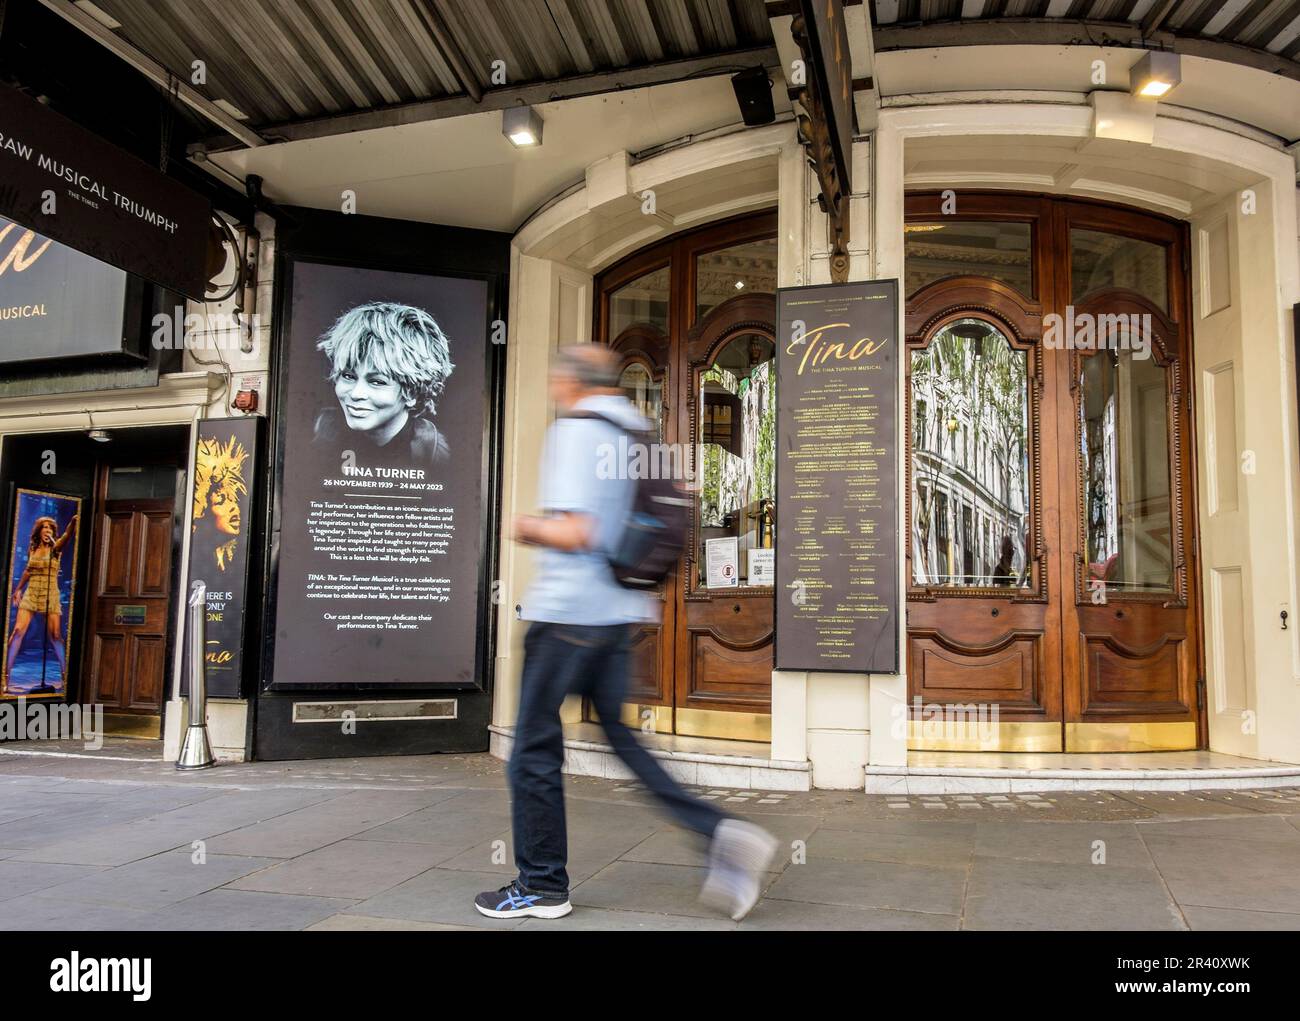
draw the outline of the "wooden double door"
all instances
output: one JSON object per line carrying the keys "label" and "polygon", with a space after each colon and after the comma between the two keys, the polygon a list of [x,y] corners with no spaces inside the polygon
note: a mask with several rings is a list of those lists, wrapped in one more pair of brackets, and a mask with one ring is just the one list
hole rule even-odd
{"label": "wooden double door", "polygon": [[643,251],[601,276],[594,336],[623,356],[622,389],[654,425],[659,447],[649,454],[655,470],[670,471],[688,487],[692,500],[691,533],[676,575],[660,590],[662,621],[642,628],[634,643],[626,719],[661,732],[762,741],[770,740],[770,699],[774,628],[772,567],[775,529],[775,355],[776,217],[767,213],[709,227]]}
{"label": "wooden double door", "polygon": [[1197,587],[1186,231],[1182,224],[1114,207],[1045,197],[952,194],[908,196],[905,247],[908,498],[907,594],[909,747],[918,749],[1029,751],[1185,750],[1201,746],[1202,663]]}

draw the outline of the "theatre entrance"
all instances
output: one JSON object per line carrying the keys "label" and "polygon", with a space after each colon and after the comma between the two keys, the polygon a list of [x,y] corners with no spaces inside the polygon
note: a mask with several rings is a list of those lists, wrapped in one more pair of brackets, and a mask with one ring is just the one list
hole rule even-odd
{"label": "theatre entrance", "polygon": [[[163,425],[5,436],[0,454],[0,491],[5,499],[0,528],[11,539],[27,527],[16,500],[20,492],[54,507],[75,507],[76,519],[60,559],[62,574],[50,590],[63,606],[60,622],[67,669],[55,674],[56,660],[46,655],[48,673],[57,679],[28,693],[31,698],[52,686],[51,700],[102,707],[105,735],[154,739],[162,737],[163,709],[177,642],[180,600],[174,597],[179,583],[190,436],[190,426]],[[34,630],[19,655],[41,656],[42,632]],[[23,694],[21,657],[11,689]]]}
{"label": "theatre entrance", "polygon": [[1204,746],[1194,495],[1187,238],[1184,224],[1095,203],[1026,196],[948,193],[908,196],[905,241],[909,485],[907,519],[909,748],[930,750],[1119,751],[1189,749]]}
{"label": "theatre entrance", "polygon": [[775,362],[776,215],[768,213],[709,226],[642,251],[600,276],[594,336],[623,356],[623,389],[654,425],[661,448],[651,453],[652,463],[692,476],[691,536],[677,572],[661,590],[662,622],[642,629],[633,644],[627,721],[666,733],[768,742],[773,655],[773,567],[775,523]]}

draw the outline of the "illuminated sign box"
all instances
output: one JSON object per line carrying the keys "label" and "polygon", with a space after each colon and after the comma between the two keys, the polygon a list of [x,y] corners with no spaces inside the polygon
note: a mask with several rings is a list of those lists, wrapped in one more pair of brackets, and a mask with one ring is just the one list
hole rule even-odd
{"label": "illuminated sign box", "polygon": [[0,216],[0,364],[124,354],[142,358],[138,324],[127,320],[139,318],[131,296],[137,284],[127,273],[41,235]]}

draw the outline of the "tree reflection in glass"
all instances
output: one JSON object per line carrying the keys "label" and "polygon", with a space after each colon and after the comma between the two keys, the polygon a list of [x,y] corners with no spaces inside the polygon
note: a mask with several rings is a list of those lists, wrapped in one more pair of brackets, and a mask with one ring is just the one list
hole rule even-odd
{"label": "tree reflection in glass", "polygon": [[1028,401],[1027,352],[1016,350],[996,327],[976,318],[963,318],[939,330],[925,349],[912,352],[910,359],[910,393],[912,417],[911,497],[912,582],[919,586],[1027,588],[1031,583],[1028,543]]}

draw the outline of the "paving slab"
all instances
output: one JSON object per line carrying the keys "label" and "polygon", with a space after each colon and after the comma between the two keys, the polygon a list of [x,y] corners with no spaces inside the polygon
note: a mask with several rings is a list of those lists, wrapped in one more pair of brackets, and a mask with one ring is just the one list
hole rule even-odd
{"label": "paving slab", "polygon": [[1155,869],[1105,865],[1081,865],[1056,862],[977,858],[971,872],[964,910],[963,928],[985,930],[1174,930],[1186,928]]}
{"label": "paving slab", "polygon": [[1271,911],[1255,911],[1185,905],[1182,909],[1190,929],[1202,931],[1300,931],[1300,913],[1291,913]]}
{"label": "paving slab", "polygon": [[617,861],[572,889],[570,898],[576,907],[589,907],[633,911],[650,911],[656,913],[712,919],[721,917],[717,911],[699,902],[698,898],[707,870],[702,868],[626,861]]}
{"label": "paving slab", "polygon": [[51,888],[100,871],[101,867],[76,865],[18,862],[0,861],[0,916],[3,916],[3,902],[28,894]]}
{"label": "paving slab", "polygon": [[235,856],[208,855],[202,864],[195,863],[189,851],[164,853],[112,869],[102,871],[44,890],[41,897],[104,906],[129,908],[135,910],[154,910],[216,888],[273,863],[272,859]]}
{"label": "paving slab", "polygon": [[960,926],[958,915],[895,910],[880,908],[863,908],[841,905],[813,904],[764,898],[738,926],[741,930],[854,931],[954,931]]}
{"label": "paving slab", "polygon": [[884,861],[851,862],[828,859],[810,859],[806,865],[790,865],[767,891],[766,896],[772,899],[854,907],[870,907],[953,915],[959,915],[966,881],[966,868],[904,864]]}
{"label": "paving slab", "polygon": [[808,840],[807,855],[809,861],[832,859],[851,862],[874,861],[957,867],[965,867],[969,862],[975,846],[976,824],[968,822],[882,819],[850,829],[835,828],[831,822],[819,828]]}
{"label": "paving slab", "polygon": [[312,851],[457,796],[458,791],[430,789],[419,791],[359,791],[346,793],[276,817],[224,833],[208,841],[210,852],[284,858],[290,858]]}
{"label": "paving slab", "polygon": [[25,860],[88,864],[121,865],[179,847],[191,848],[195,841],[207,841],[214,836],[281,816],[338,795],[334,792],[268,788],[248,791],[224,791],[218,796],[158,814],[122,821],[114,818],[110,823],[96,815],[97,825],[78,835],[67,835],[69,827],[59,827],[60,840],[31,843],[21,856]]}
{"label": "paving slab", "polygon": [[481,927],[417,921],[406,919],[372,917],[339,913],[331,916],[315,924],[306,927],[306,931],[448,931],[481,932],[487,931]]}
{"label": "paving slab", "polygon": [[141,923],[161,930],[190,931],[279,931],[304,929],[351,906],[355,902],[347,899],[252,892],[227,888],[219,888],[191,897],[150,913]]}
{"label": "paving slab", "polygon": [[519,932],[566,931],[731,931],[737,929],[737,923],[723,916],[707,917],[689,916],[585,907],[579,908],[561,919],[529,919],[519,926]]}
{"label": "paving slab", "polygon": [[479,893],[505,886],[501,876],[495,874],[433,868],[385,892],[356,904],[344,913],[365,916],[503,929],[516,928],[524,919],[492,919],[479,914],[472,903]]}
{"label": "paving slab", "polygon": [[437,865],[440,856],[433,852],[432,845],[416,843],[383,843],[374,841],[343,840],[277,864],[230,882],[227,889],[342,898],[359,901],[379,894]]}
{"label": "paving slab", "polygon": [[1143,837],[1154,862],[1172,894],[1180,904],[1248,910],[1300,913],[1300,844],[1293,840],[1254,837],[1243,839],[1173,833],[1157,836],[1147,835],[1144,828]]}
{"label": "paving slab", "polygon": [[1146,847],[1139,836],[1138,823],[1067,822],[1039,823],[1009,821],[977,823],[976,856],[1091,865],[1096,861],[1100,864],[1150,868],[1153,863]]}

